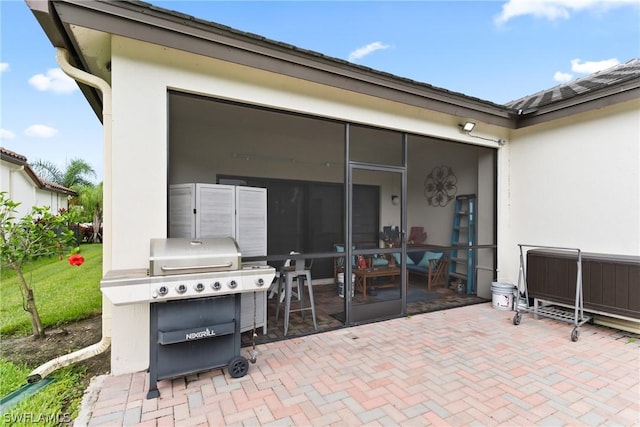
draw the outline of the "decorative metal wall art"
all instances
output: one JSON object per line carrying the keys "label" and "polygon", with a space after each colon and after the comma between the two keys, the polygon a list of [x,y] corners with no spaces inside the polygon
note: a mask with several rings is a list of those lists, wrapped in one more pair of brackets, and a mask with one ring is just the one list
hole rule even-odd
{"label": "decorative metal wall art", "polygon": [[457,190],[457,179],[451,168],[445,165],[436,167],[426,176],[424,184],[425,186],[424,194],[430,206],[437,206],[444,207],[455,197]]}

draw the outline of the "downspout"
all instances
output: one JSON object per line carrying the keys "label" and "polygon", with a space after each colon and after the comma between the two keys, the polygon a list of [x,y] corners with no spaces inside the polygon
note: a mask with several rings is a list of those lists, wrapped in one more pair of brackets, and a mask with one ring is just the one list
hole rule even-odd
{"label": "downspout", "polygon": [[[62,70],[73,79],[98,89],[102,94],[103,139],[104,145],[104,164],[105,176],[103,180],[103,205],[106,211],[102,222],[111,221],[110,211],[111,207],[111,177],[110,172],[112,164],[111,155],[112,113],[112,97],[111,88],[107,82],[93,75],[72,66],[69,61],[69,54],[66,49],[58,47],[56,55],[57,62]],[[97,343],[51,360],[38,367],[29,374],[27,381],[32,383],[40,380],[56,370],[74,363],[93,357],[106,351],[111,346],[110,309],[110,303],[103,295],[102,334],[102,339]],[[111,235],[103,237],[103,271],[110,269],[111,261],[110,251],[111,247]],[[103,227],[105,232],[111,227]],[[105,317],[105,308],[109,313]],[[105,323],[105,318],[110,321]]]}

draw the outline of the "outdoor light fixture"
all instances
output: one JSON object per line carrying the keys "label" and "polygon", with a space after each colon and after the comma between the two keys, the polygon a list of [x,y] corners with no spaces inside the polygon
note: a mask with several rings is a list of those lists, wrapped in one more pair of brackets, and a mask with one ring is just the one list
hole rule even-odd
{"label": "outdoor light fixture", "polygon": [[472,135],[471,132],[475,129],[476,123],[469,121],[467,121],[462,124],[458,124],[461,131],[466,134],[470,137],[481,139],[494,142],[498,144],[499,146],[503,146],[506,142],[505,140],[501,139],[495,139],[477,135]]}
{"label": "outdoor light fixture", "polygon": [[394,205],[398,205],[399,203],[399,197],[396,195],[391,195],[391,203]]}
{"label": "outdoor light fixture", "polygon": [[472,122],[468,121],[463,124],[459,125],[461,128],[463,132],[470,133],[474,128],[476,124]]}

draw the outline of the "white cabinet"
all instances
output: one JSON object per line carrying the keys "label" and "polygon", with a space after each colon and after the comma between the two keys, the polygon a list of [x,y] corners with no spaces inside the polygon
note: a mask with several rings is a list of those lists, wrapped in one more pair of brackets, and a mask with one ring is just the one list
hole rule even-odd
{"label": "white cabinet", "polygon": [[[222,237],[233,237],[237,242],[243,257],[264,256],[267,252],[267,196],[266,189],[262,188],[215,184],[189,183],[169,186],[169,237],[209,238]],[[255,294],[255,306],[253,293],[241,293],[241,332],[253,329],[255,309],[256,328],[261,327],[266,335],[267,329],[267,306],[266,291],[260,291]]]}
{"label": "white cabinet", "polygon": [[228,185],[202,184],[179,184],[170,186],[169,197],[169,237],[209,238],[222,237],[236,237],[236,219],[235,215],[236,209],[236,187]]}
{"label": "white cabinet", "polygon": [[266,256],[267,252],[267,194],[265,188],[247,187],[235,186],[236,194],[235,198],[236,206],[235,236],[243,256]]}

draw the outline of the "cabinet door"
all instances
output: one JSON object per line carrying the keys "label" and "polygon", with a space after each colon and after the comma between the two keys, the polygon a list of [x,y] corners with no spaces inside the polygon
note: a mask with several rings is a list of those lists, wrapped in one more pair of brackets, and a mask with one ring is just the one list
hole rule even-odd
{"label": "cabinet door", "polygon": [[195,210],[195,184],[179,184],[175,185],[171,185],[169,189],[169,237],[180,238],[195,238],[195,232],[196,228],[195,223],[196,219]]}
{"label": "cabinet door", "polygon": [[196,184],[196,199],[195,203],[196,213],[195,233],[197,238],[235,237],[236,230],[235,211],[235,187],[230,185],[204,184]]}
{"label": "cabinet door", "polygon": [[241,294],[241,332],[245,332],[253,329],[254,325],[254,315],[255,317],[255,325],[256,329],[263,327],[263,334],[267,334],[267,304],[266,291],[259,291],[254,293],[250,292]]}
{"label": "cabinet door", "polygon": [[[267,219],[266,212],[267,196],[266,189],[262,188],[237,186],[236,191],[236,240],[243,257],[262,256],[267,255]],[[262,327],[265,334],[267,322],[266,301],[266,290],[253,293],[243,293],[241,297],[241,332],[252,330],[255,316],[256,328]],[[266,264],[265,260],[260,264]]]}
{"label": "cabinet door", "polygon": [[266,189],[253,187],[242,187],[238,186],[236,190],[237,213],[236,218],[236,239],[243,257],[260,256],[265,256],[267,252],[267,194]]}

